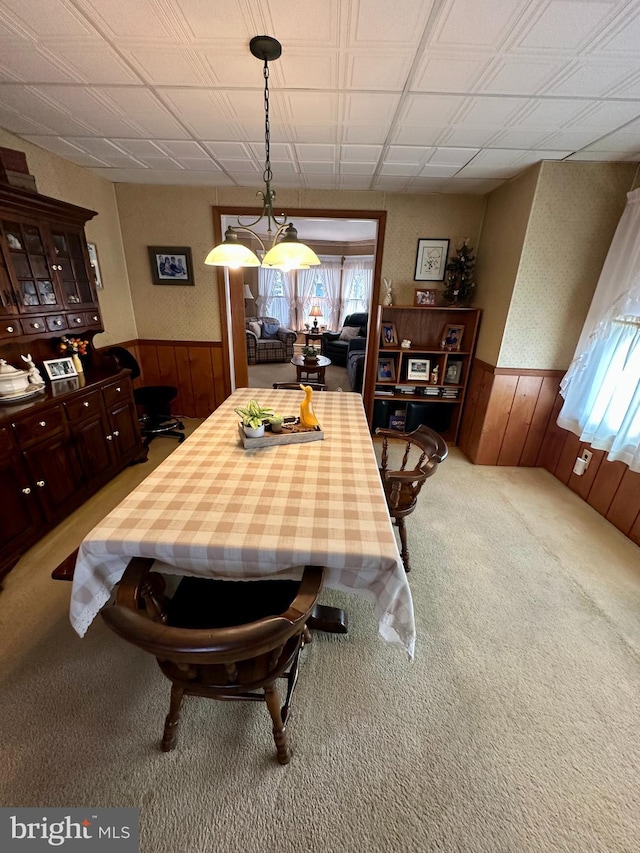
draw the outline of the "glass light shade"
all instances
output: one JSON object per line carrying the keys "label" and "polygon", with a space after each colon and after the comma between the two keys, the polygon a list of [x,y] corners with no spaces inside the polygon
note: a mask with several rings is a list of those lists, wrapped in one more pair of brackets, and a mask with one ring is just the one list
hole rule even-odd
{"label": "glass light shade", "polygon": [[290,223],[285,230],[282,239],[273,246],[266,254],[263,259],[262,266],[283,269],[304,269],[321,263],[314,251],[298,240],[296,228]]}
{"label": "glass light shade", "polygon": [[253,267],[260,266],[260,261],[256,254],[247,247],[238,242],[238,236],[230,226],[225,233],[225,240],[220,244],[212,249],[206,257],[204,263],[208,265],[221,266],[226,266],[232,269],[244,267]]}

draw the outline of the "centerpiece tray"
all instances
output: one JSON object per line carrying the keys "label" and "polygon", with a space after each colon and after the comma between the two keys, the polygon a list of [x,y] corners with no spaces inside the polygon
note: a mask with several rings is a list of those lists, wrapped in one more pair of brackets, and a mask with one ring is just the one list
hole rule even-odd
{"label": "centerpiece tray", "polygon": [[265,447],[304,443],[324,439],[324,434],[321,428],[317,427],[305,427],[297,421],[293,423],[284,423],[282,433],[274,433],[266,430],[263,436],[256,438],[247,437],[244,432],[242,425],[238,425],[239,434],[243,445],[245,449],[261,448]]}

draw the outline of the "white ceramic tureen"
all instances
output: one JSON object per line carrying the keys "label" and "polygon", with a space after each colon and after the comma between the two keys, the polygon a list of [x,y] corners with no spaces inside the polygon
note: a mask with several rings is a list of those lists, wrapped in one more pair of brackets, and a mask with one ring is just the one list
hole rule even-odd
{"label": "white ceramic tureen", "polygon": [[29,384],[28,371],[17,369],[7,363],[4,359],[0,359],[0,398],[4,396],[13,396],[21,393],[27,390]]}

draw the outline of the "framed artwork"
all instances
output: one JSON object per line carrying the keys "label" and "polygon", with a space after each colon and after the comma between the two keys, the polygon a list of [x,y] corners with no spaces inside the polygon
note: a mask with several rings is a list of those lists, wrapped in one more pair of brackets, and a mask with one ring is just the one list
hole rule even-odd
{"label": "framed artwork", "polygon": [[451,324],[447,324],[444,330],[441,345],[443,349],[450,350],[459,350],[464,332],[464,325]]}
{"label": "framed artwork", "polygon": [[71,357],[62,357],[57,359],[45,360],[43,364],[50,380],[54,381],[58,379],[66,379],[70,377],[78,375]]}
{"label": "framed artwork", "polygon": [[194,286],[194,281],[191,251],[190,247],[167,247],[149,246],[148,250],[153,284],[159,285],[173,285]]}
{"label": "framed artwork", "polygon": [[415,281],[441,281],[444,279],[449,249],[449,239],[440,239],[422,238],[418,240],[418,245],[414,278]]}
{"label": "framed artwork", "polygon": [[430,361],[427,359],[409,358],[407,364],[407,379],[410,380],[429,381],[430,375]]}
{"label": "framed artwork", "polygon": [[386,322],[383,321],[381,331],[381,343],[383,347],[398,347],[398,338],[396,328],[394,323]]}
{"label": "framed artwork", "polygon": [[97,248],[95,243],[87,243],[88,253],[91,266],[94,272],[96,288],[101,289],[103,288],[97,253]]}
{"label": "framed artwork", "polygon": [[444,384],[460,384],[461,373],[462,369],[462,362],[457,360],[448,362],[444,378]]}
{"label": "framed artwork", "polygon": [[432,289],[416,288],[414,294],[414,307],[432,307],[437,305],[437,296],[438,292],[437,289]]}
{"label": "framed artwork", "polygon": [[377,379],[382,381],[386,380],[395,381],[396,377],[395,368],[395,360],[391,358],[378,357],[377,375]]}

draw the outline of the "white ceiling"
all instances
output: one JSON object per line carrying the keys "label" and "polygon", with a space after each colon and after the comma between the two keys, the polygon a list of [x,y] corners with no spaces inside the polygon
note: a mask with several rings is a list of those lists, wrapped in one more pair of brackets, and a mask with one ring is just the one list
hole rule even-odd
{"label": "white ceiling", "polygon": [[296,0],[4,0],[0,0],[0,126],[116,182],[261,186],[264,161],[263,65],[248,52],[252,36],[266,33],[282,41],[283,57],[270,64],[273,187],[486,193],[541,159],[640,161],[640,0]]}

